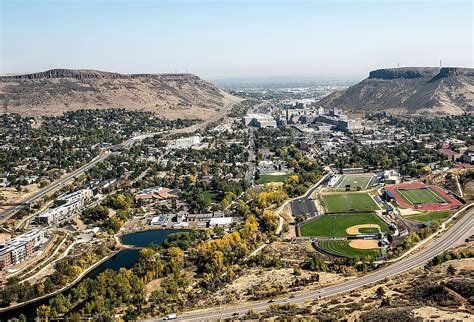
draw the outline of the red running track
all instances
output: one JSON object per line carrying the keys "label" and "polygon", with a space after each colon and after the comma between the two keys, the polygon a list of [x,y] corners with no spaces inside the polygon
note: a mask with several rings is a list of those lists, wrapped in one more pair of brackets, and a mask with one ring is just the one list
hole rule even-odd
{"label": "red running track", "polygon": [[[428,211],[450,210],[462,205],[460,201],[448,194],[441,188],[435,185],[427,185],[423,183],[409,183],[407,184],[401,184],[385,187],[385,190],[390,192],[396,199],[397,203],[406,208]],[[433,190],[445,199],[449,203],[443,204],[428,204],[412,205],[408,203],[398,194],[397,189],[418,189],[420,188],[429,188]]]}

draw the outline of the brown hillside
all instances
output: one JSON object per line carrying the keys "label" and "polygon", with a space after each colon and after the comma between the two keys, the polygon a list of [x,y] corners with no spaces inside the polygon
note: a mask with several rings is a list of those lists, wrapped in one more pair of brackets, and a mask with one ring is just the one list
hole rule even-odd
{"label": "brown hillside", "polygon": [[361,82],[342,91],[336,92],[331,94],[320,101],[321,106],[329,108],[336,107],[354,113],[385,111],[395,114],[444,115],[455,115],[474,111],[474,68],[410,68],[381,69],[370,72],[369,77]]}
{"label": "brown hillside", "polygon": [[32,74],[9,76],[0,76],[0,113],[19,113],[23,115],[45,115],[60,114],[66,111],[81,109],[93,109],[122,108],[139,111],[150,111],[167,118],[196,118],[207,119],[223,106],[225,102],[235,98],[214,85],[191,74],[134,74],[130,75],[90,70],[52,69],[48,71]]}

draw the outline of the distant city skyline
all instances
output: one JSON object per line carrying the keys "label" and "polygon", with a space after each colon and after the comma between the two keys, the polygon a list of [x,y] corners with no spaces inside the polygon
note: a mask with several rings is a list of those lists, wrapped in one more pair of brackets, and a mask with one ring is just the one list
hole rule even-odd
{"label": "distant city skyline", "polygon": [[190,72],[206,79],[221,79],[279,77],[304,77],[320,79],[363,79],[373,69],[413,66],[438,66],[441,59],[444,66],[473,67],[474,46],[473,35],[473,1],[282,1],[201,1],[197,0],[165,1],[91,1],[22,1],[1,0],[0,4],[1,18],[1,46],[0,69],[1,74],[36,72],[54,68],[92,69],[124,73],[159,73]]}

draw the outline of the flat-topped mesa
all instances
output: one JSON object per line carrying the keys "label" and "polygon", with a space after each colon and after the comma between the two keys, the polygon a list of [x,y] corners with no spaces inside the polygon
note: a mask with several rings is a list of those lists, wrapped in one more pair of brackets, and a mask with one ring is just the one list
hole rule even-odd
{"label": "flat-topped mesa", "polygon": [[433,82],[439,79],[448,77],[453,76],[459,76],[474,77],[474,69],[472,68],[451,67],[445,67],[440,69],[438,74],[433,77],[429,82]]}
{"label": "flat-topped mesa", "polygon": [[21,75],[0,75],[0,113],[17,113],[30,116],[59,115],[65,112],[83,109],[95,109],[124,108],[131,111],[149,111],[166,118],[206,119],[212,117],[227,101],[236,99],[215,85],[192,74],[124,74],[85,69],[79,70],[61,68]]}
{"label": "flat-topped mesa", "polygon": [[459,67],[405,67],[401,68],[390,68],[371,71],[368,78],[344,90],[332,93],[318,102],[323,108],[338,108],[348,112],[358,114],[383,111],[399,115],[418,115],[427,116],[456,115],[474,112],[474,69]]}
{"label": "flat-topped mesa", "polygon": [[370,72],[368,79],[396,79],[400,78],[405,79],[426,78],[430,78],[435,76],[440,72],[440,68],[424,67],[408,67],[404,68],[398,68],[380,69]]}
{"label": "flat-topped mesa", "polygon": [[47,71],[35,73],[27,74],[4,76],[0,76],[0,81],[16,81],[27,80],[44,79],[65,78],[69,78],[81,80],[92,79],[121,79],[144,78],[155,78],[166,81],[193,80],[201,80],[198,76],[191,74],[187,74],[183,73],[179,74],[122,74],[118,73],[93,70],[56,69],[52,69]]}

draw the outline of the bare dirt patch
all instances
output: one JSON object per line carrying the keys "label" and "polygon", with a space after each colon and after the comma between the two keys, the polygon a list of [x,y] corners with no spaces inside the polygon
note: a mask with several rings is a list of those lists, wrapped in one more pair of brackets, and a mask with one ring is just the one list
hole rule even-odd
{"label": "bare dirt patch", "polygon": [[[12,187],[8,187],[2,188],[0,189],[0,193],[4,198],[5,199],[0,202],[3,203],[13,203],[20,202],[21,200],[26,198],[30,196],[39,190],[38,184],[35,183],[33,184],[22,186],[22,187],[21,191],[17,191],[16,188]],[[10,206],[3,206],[5,207],[0,207],[0,209],[3,208],[7,209]]]}
{"label": "bare dirt patch", "polygon": [[434,320],[441,321],[466,321],[471,320],[472,322],[473,315],[465,312],[456,312],[441,310],[434,307],[427,306],[419,308],[413,310],[414,315],[425,319],[430,317]]}
{"label": "bare dirt patch", "polygon": [[351,248],[362,249],[374,249],[379,248],[378,245],[378,241],[376,240],[367,240],[357,239],[359,240],[354,240],[350,241],[349,246],[353,247]]}
{"label": "bare dirt patch", "polygon": [[380,226],[376,224],[360,224],[362,225],[357,225],[350,227],[346,229],[346,233],[351,235],[355,235],[360,234],[359,229],[362,228],[376,228],[380,229]]}
{"label": "bare dirt patch", "polygon": [[0,233],[0,243],[2,243],[10,239],[11,237],[12,236],[8,233]]}
{"label": "bare dirt patch", "polygon": [[315,250],[311,244],[311,241],[298,242],[294,244],[287,242],[281,242],[277,241],[269,245],[265,248],[264,253],[273,257],[277,257],[283,260],[287,259],[292,260],[300,260],[302,261],[313,256],[315,252]]}
{"label": "bare dirt patch", "polygon": [[399,207],[400,215],[404,216],[408,216],[413,215],[421,214],[422,212],[407,208],[408,209],[400,209]]}
{"label": "bare dirt patch", "polygon": [[[280,296],[289,292],[297,290],[300,291],[308,289],[312,289],[348,279],[340,275],[331,273],[302,271],[301,277],[293,275],[293,268],[279,268],[281,269],[271,268],[266,269],[260,268],[249,268],[244,271],[242,275],[219,291],[215,293],[212,300],[228,303],[242,303],[250,300],[254,300]],[[310,279],[315,275],[319,275],[319,282],[312,282],[305,286],[293,287],[291,286],[299,280]]]}

